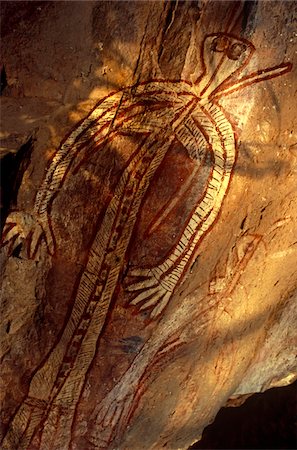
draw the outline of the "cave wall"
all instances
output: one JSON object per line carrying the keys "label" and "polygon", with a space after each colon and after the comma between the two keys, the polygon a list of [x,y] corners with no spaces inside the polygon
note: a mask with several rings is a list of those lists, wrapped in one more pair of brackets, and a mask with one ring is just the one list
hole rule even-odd
{"label": "cave wall", "polygon": [[296,33],[294,27],[297,5],[293,2],[8,2],[1,5],[3,66],[7,85],[3,84],[1,154],[8,164],[3,216],[8,215],[3,232],[1,322],[1,395],[3,449],[160,448],[187,448],[200,437],[221,406],[238,402],[251,393],[292,382],[296,375],[295,349],[296,293],[296,122],[293,98],[296,93]]}

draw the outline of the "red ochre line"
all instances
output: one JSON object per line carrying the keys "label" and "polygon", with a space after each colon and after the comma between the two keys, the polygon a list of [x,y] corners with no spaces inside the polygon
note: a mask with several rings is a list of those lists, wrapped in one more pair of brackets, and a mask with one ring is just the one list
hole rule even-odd
{"label": "red ochre line", "polygon": [[[183,235],[185,230],[187,227],[189,223],[191,218],[200,202],[202,201],[205,196],[207,189],[207,184],[204,191],[196,205],[188,215],[187,221],[185,226],[183,230],[179,233],[177,240],[176,238],[176,243],[165,255],[163,259],[163,263],[164,262],[169,258],[172,253],[173,248],[175,248],[179,243]],[[176,261],[175,260],[174,266],[176,266],[180,263],[183,258],[184,255],[189,249],[195,236],[195,235],[190,238],[190,239],[188,243],[185,247],[182,254],[180,255]],[[212,210],[205,216],[205,217],[201,223],[195,228],[195,233],[199,231],[204,222],[208,217]],[[168,272],[169,271],[167,271],[162,274],[161,278],[164,278]],[[212,169],[211,173],[208,178],[208,180],[210,180],[213,169]],[[169,270],[171,271],[171,267]]]}
{"label": "red ochre line", "polygon": [[[201,228],[203,224],[208,218],[212,212],[213,208],[207,213],[207,214],[203,220],[195,229],[195,233],[189,240],[189,241],[182,253],[177,259],[174,263],[174,267],[177,267],[182,260],[185,255],[189,250],[195,238],[195,235]],[[176,284],[172,293],[175,291],[180,284],[183,278],[188,266],[188,262],[182,271],[178,281]],[[167,276],[172,270],[172,268],[171,267],[160,276],[160,280],[161,280]],[[208,230],[201,236],[195,248],[196,250],[197,245],[200,244],[201,240],[204,235]],[[189,261],[192,261],[193,257],[194,256],[190,256]]]}
{"label": "red ochre line", "polygon": [[[124,425],[126,429],[129,424],[139,405],[140,400],[147,388],[146,385],[146,381],[147,375],[145,370],[140,377],[138,383],[135,394],[130,406],[129,405],[128,413],[126,416],[126,420]],[[150,364],[145,368],[149,370]],[[110,444],[112,439],[113,438],[110,438],[109,443]]]}
{"label": "red ochre line", "polygon": [[254,240],[250,243],[251,249],[250,247],[239,262],[238,264],[238,268],[235,272],[230,281],[229,286],[230,287],[225,290],[225,295],[231,295],[235,289],[237,284],[237,283],[241,277],[241,275],[251,259],[259,245],[262,239],[262,235],[255,235]]}
{"label": "red ochre line", "polygon": [[[90,145],[91,145],[91,149],[87,150],[90,152],[96,145],[101,144],[99,140],[98,144],[93,140],[99,135],[107,128],[111,125],[115,118],[111,118],[105,123],[96,131],[90,136],[88,140],[82,142],[77,148],[75,153],[73,154],[72,159],[73,160],[79,152]],[[116,105],[108,109],[101,114],[101,116],[95,119],[92,124],[92,128],[95,127],[97,122],[101,120],[102,116],[106,115],[106,114],[114,109],[116,113]],[[136,106],[136,107],[140,105],[129,105],[128,107],[118,112],[119,118],[125,117],[125,114]],[[73,143],[72,146],[78,143],[81,138],[87,131],[85,128],[77,137]],[[62,147],[66,142],[65,140],[64,143],[60,146],[58,150],[55,154],[52,159],[53,160],[56,155]],[[48,181],[51,182],[55,174],[54,170],[51,177],[52,178]],[[58,161],[55,165],[57,167],[62,161]],[[106,139],[109,136],[105,136],[102,140]],[[67,153],[65,153],[64,157],[67,157]],[[77,127],[71,131],[74,132]],[[69,136],[70,138],[71,132]],[[89,128],[91,127],[86,127]]]}
{"label": "red ochre line", "polygon": [[[58,149],[54,154],[50,160],[48,165],[48,169],[50,169],[51,165],[52,162],[55,157],[62,148],[64,144],[66,144],[67,140],[75,130],[81,126],[89,117],[96,108],[94,108],[90,113],[73,128],[72,129],[61,142],[61,143]],[[81,138],[85,133],[87,133],[90,128],[94,127],[97,122],[102,119],[102,117],[114,109],[115,109],[115,105],[113,105],[102,113],[101,115],[92,121],[89,125],[84,128],[81,132],[75,139],[72,145],[76,144]],[[93,135],[92,136],[88,141],[85,141],[78,147],[76,152],[73,157],[84,147],[86,146],[92,141]],[[106,124],[105,124],[101,127],[101,131],[105,128]],[[65,158],[67,155],[67,153],[65,153]],[[60,161],[56,164],[57,166],[60,162]]]}
{"label": "red ochre line", "polygon": [[[104,141],[105,145],[108,141],[108,137],[103,138],[101,142],[98,143],[94,142],[95,137],[99,134],[114,121],[114,118],[108,121],[108,123],[104,124],[99,130],[92,135],[88,141],[84,141],[76,150],[61,180],[60,181],[58,189],[62,186],[71,168],[73,161],[76,156],[83,148],[87,148],[91,144],[92,144],[90,148],[87,149],[87,154],[78,165],[75,169],[75,173],[79,168],[86,160],[86,158],[89,158],[90,153],[96,149],[96,146],[100,148],[100,144]],[[100,119],[114,108],[114,105],[105,111],[83,130],[76,138],[72,145],[75,145],[79,140],[87,131],[90,127],[94,127],[95,125]],[[143,101],[133,104],[121,110],[119,114],[121,118],[124,116],[132,109],[139,106],[143,106]],[[131,117],[126,118],[119,124],[117,124],[117,128],[121,126],[126,122],[130,120],[140,114],[139,112]],[[50,199],[47,210],[50,211],[50,207],[56,196],[59,190],[57,190]],[[82,121],[69,133],[68,137],[70,137],[71,133],[86,120],[90,115],[96,108],[96,106],[83,121]],[[52,160],[61,148],[66,142],[67,138],[63,140],[58,150],[53,156]],[[55,174],[55,169],[54,169],[49,180],[47,184],[51,183]],[[156,106],[155,108],[151,106],[150,110],[158,109],[162,109],[162,102],[160,106]],[[55,166],[56,167],[62,162],[64,158],[62,158],[62,161],[58,161]],[[143,93],[138,95],[143,97]],[[63,156],[67,157],[67,153]],[[151,84],[151,81],[146,83]],[[126,99],[125,102],[129,100],[130,99]],[[100,104],[104,101],[102,100],[99,104]],[[110,94],[111,97],[114,94]]]}
{"label": "red ochre line", "polygon": [[[87,373],[89,373],[89,372],[91,369],[92,361],[91,363]],[[153,142],[152,141],[151,146],[155,145],[155,142]],[[86,377],[87,379],[87,374]],[[141,180],[140,181],[141,183]],[[131,206],[132,208],[132,205]]]}
{"label": "red ochre line", "polygon": [[185,110],[189,109],[187,113],[184,118],[185,119],[192,113],[195,108],[197,104],[197,100],[198,99],[194,98],[188,102],[178,113],[177,112],[170,123],[171,127],[177,119],[178,120]]}
{"label": "red ochre line", "polygon": [[[164,344],[156,351],[154,356],[152,357],[152,361],[148,363],[148,364],[143,371],[138,381],[136,391],[135,389],[135,394],[130,407],[129,407],[124,426],[127,427],[135,413],[139,405],[141,398],[147,389],[148,381],[151,377],[151,376],[155,371],[155,367],[159,365],[160,367],[161,356],[165,357],[167,356],[163,354],[158,357],[158,352],[159,354],[161,349],[166,345]],[[168,351],[169,354],[175,351],[184,345],[184,343],[179,343]]]}
{"label": "red ochre line", "polygon": [[[147,238],[153,234],[161,225],[160,219],[163,217],[164,221],[170,214],[172,210],[176,205],[180,198],[180,194],[181,188],[182,187],[178,186],[172,196],[176,201],[173,205],[173,200],[169,199],[156,215],[154,217],[149,224],[143,234],[144,238]],[[201,172],[202,168],[202,163],[198,168],[194,168],[193,172],[192,172],[190,177],[189,177],[191,181],[198,176],[199,172]],[[192,186],[187,179],[187,184],[186,189],[182,191],[182,194],[185,195],[189,192]],[[164,213],[167,211],[166,216]],[[204,163],[205,157],[203,161]]]}
{"label": "red ochre line", "polygon": [[[108,277],[107,275],[105,279],[105,284],[102,290],[103,291],[106,285],[106,284]],[[84,331],[83,329],[84,334],[83,337],[84,337],[86,333],[88,328],[87,327]],[[71,343],[69,343],[68,348],[71,348]],[[64,379],[64,380],[68,377],[69,373],[68,373]],[[74,358],[73,356],[73,360],[74,362],[77,356],[77,355]],[[59,384],[61,384],[62,380],[60,378],[59,382],[60,380]],[[59,394],[58,393],[56,390],[55,395],[55,396]],[[142,183],[141,182],[141,179],[140,179],[138,184]],[[108,275],[109,275],[111,268],[109,268],[109,272]],[[91,297],[89,303],[93,300],[92,299]],[[132,203],[130,206],[130,210],[132,207]],[[88,306],[87,304],[85,309],[85,311]],[[83,320],[83,317],[84,313],[83,313],[82,318]],[[77,350],[77,354],[78,352],[80,350]],[[153,160],[153,156],[152,154],[152,158]],[[54,399],[51,400],[51,401],[52,402]],[[80,339],[83,340],[83,339],[84,338]],[[70,370],[69,368],[68,370]],[[153,143],[152,144],[153,146]],[[137,190],[136,191],[137,193]]]}
{"label": "red ochre line", "polygon": [[[140,402],[140,400],[146,390],[146,386],[152,372],[155,366],[158,365],[159,361],[158,353],[162,352],[167,345],[165,341],[159,348],[155,353],[151,360],[144,369],[141,376],[139,378],[135,395],[126,421],[125,426],[126,427],[128,426],[138,407]],[[172,353],[189,342],[182,342],[174,347],[169,349],[167,354],[162,356],[168,357],[167,355]],[[209,306],[208,306],[195,317],[195,321],[199,321],[199,318],[204,316],[209,310]],[[180,334],[184,328],[189,324],[185,323],[178,331]],[[130,366],[127,370],[129,370],[132,364],[132,362]],[[154,361],[156,357],[156,362]]]}
{"label": "red ochre line", "polygon": [[[126,92],[128,93],[139,86],[149,85],[155,83],[159,83],[160,85],[169,84],[179,84],[183,83],[192,88],[192,84],[186,80],[176,79],[177,80],[153,78],[148,81],[144,81],[133,85],[125,86],[120,89],[111,92],[107,95],[99,100],[95,105],[90,111],[86,117],[79,121],[65,137],[61,143],[61,145],[70,137],[71,133],[87,119],[88,119],[93,112],[106,100],[111,97],[117,94],[122,92],[123,96]],[[138,93],[132,94],[132,97],[139,95],[140,96],[144,94],[144,93]],[[159,91],[152,91],[155,93],[160,93],[160,92],[164,93],[164,90],[160,89]],[[114,106],[109,109],[108,111],[114,107],[118,106],[118,102],[115,102]],[[185,91],[186,95],[189,92]],[[150,94],[147,91],[145,94]],[[128,97],[127,101],[131,99]],[[105,110],[103,114],[106,114]],[[89,125],[92,126],[92,123]],[[95,119],[95,121],[99,118]]]}
{"label": "red ochre line", "polygon": [[162,369],[168,362],[172,363],[179,355],[174,355],[178,350],[185,346],[185,342],[182,341],[169,348],[167,352],[158,351],[153,360],[148,366],[144,374],[142,383],[145,386],[149,385],[147,384],[152,381],[152,376],[154,379],[155,373],[157,376],[157,371]]}
{"label": "red ochre line", "polygon": [[19,439],[18,442],[20,442],[25,435],[29,426],[31,420],[32,414],[32,409],[30,409],[29,418],[29,420],[28,420],[25,428],[22,433],[22,434]]}
{"label": "red ochre line", "polygon": [[[92,147],[87,149],[87,154],[74,169],[74,175],[90,156],[91,151],[94,151],[104,145],[111,141],[119,134],[120,130],[116,130],[111,133],[111,135],[105,137],[100,141],[93,144]],[[74,160],[77,154],[81,149],[77,150],[73,156],[72,160],[69,164],[61,180],[60,181],[59,186],[56,191],[55,191],[51,197],[50,201],[48,202],[47,209],[46,209],[49,215],[52,205],[52,204],[58,194],[59,190],[65,181],[66,178],[70,170]]]}
{"label": "red ochre line", "polygon": [[[87,148],[85,154],[75,167],[73,169],[73,175],[76,175],[80,169],[91,157],[92,153],[98,152],[110,142],[114,140],[120,133],[120,128],[116,128],[112,130],[106,136],[101,138],[101,140],[93,141],[91,145]],[[70,164],[65,173],[63,178],[63,182],[64,182],[66,176],[70,170]]]}
{"label": "red ochre line", "polygon": [[[180,112],[175,115],[170,124],[171,127],[177,119],[180,118],[180,117],[184,111],[190,108],[190,109],[187,113],[184,118],[185,119],[192,113],[196,106],[196,99],[193,99],[185,105]],[[164,159],[159,166],[158,169],[159,170],[161,169],[164,163]],[[162,212],[162,209],[161,212],[155,217],[156,221],[160,216]],[[147,198],[147,192],[145,195],[145,198]],[[156,135],[156,139],[157,141],[157,137]]]}
{"label": "red ochre line", "polygon": [[[136,156],[142,147],[145,143],[148,137],[151,133],[152,132],[143,132],[142,135],[142,139],[143,139],[137,148],[132,154],[127,161],[124,167],[123,172],[125,171],[132,161]],[[119,132],[120,133],[122,133],[120,129]],[[146,158],[146,157],[147,156],[143,157]]]}
{"label": "red ochre line", "polygon": [[214,71],[205,87],[201,92],[200,95],[202,96],[206,91],[209,87],[213,81],[222,65],[227,56],[223,52],[223,54]]}
{"label": "red ochre line", "polygon": [[[172,100],[173,104],[176,99],[176,95],[181,96],[191,96],[197,99],[198,99],[197,95],[192,91],[189,89],[190,90],[177,91],[173,90],[172,92],[167,92],[161,89],[153,91],[146,91],[138,93],[133,94],[133,99],[136,98],[148,97],[163,94],[165,94],[172,98]],[[180,80],[179,83],[181,84],[185,83],[185,80]],[[193,86],[188,83],[191,87]]]}
{"label": "red ochre line", "polygon": [[[281,76],[291,71],[293,66],[289,61],[288,63],[283,63],[279,65],[261,70],[256,71],[248,75],[236,80],[233,82],[228,84],[229,77],[211,94],[210,98],[214,98],[217,99],[228,95],[232,93],[259,82],[271,79],[276,77]],[[251,81],[251,78],[258,76],[256,75],[261,75],[266,72],[270,74],[265,77]],[[283,67],[287,67],[287,70],[285,70],[281,73],[276,73],[272,74],[270,72],[279,68],[281,69]],[[224,92],[220,93],[221,90],[228,90],[228,94]],[[240,86],[236,87],[236,86],[240,81]],[[235,85],[234,89],[231,88]],[[243,82],[246,80],[246,83]]]}
{"label": "red ochre line", "polygon": [[[36,426],[32,435],[30,439],[30,445],[34,439],[36,443],[37,441],[38,448],[40,447],[42,438],[42,430],[45,424],[45,419],[42,419],[40,423]],[[31,448],[29,446],[29,448],[28,450]]]}
{"label": "red ochre line", "polygon": [[[154,218],[148,226],[145,232],[144,231],[144,236],[148,237],[151,233],[155,231],[155,230],[150,232],[151,229],[156,222],[160,219],[164,212],[168,207],[168,206],[172,201],[173,200],[168,200],[167,202],[159,212]],[[200,172],[202,168],[202,164],[199,168],[197,173],[195,173],[195,177]],[[174,197],[178,193],[180,189],[178,187],[175,192]],[[186,115],[185,120],[190,115],[192,111],[191,111]],[[205,155],[203,159],[202,163],[205,161],[207,155]],[[164,163],[164,160],[163,160],[161,166],[160,164],[159,170]],[[186,191],[187,193],[191,186],[189,186]],[[176,135],[176,139],[180,142],[177,136]],[[187,151],[186,147],[183,146],[186,150]]]}
{"label": "red ochre line", "polygon": [[[208,184],[207,184],[204,191],[199,200],[188,215],[187,221],[185,226],[181,232],[179,234],[177,240],[176,238],[176,243],[165,255],[162,262],[165,262],[169,257],[172,253],[173,248],[175,248],[179,243],[183,235],[183,234],[189,223],[191,218],[200,202],[202,201],[205,196],[207,189]],[[191,237],[183,252],[174,263],[174,266],[176,266],[180,263],[183,258],[184,255],[190,247],[191,244],[195,236]],[[198,227],[195,228],[195,232],[199,231],[203,223],[208,217],[211,211],[210,211]],[[167,271],[162,274],[161,279],[165,277],[168,272],[169,271]],[[211,177],[213,169],[212,169],[208,179],[210,181]],[[169,270],[172,271],[171,267]]]}
{"label": "red ochre line", "polygon": [[[84,134],[86,134],[90,129],[91,128],[95,127],[98,122],[106,115],[111,111],[116,109],[118,103],[114,103],[113,105],[103,111],[100,116],[97,117],[93,119],[91,123],[82,130],[80,134],[76,137],[74,143],[78,142]],[[63,140],[60,146],[61,147],[65,144],[67,140],[76,129],[78,128],[89,118],[90,114],[94,112],[96,108],[92,111],[92,112],[75,126],[69,134],[66,139]],[[88,141],[84,143],[87,145]],[[101,128],[104,128],[104,124],[103,127]]]}
{"label": "red ochre line", "polygon": [[[148,162],[147,161],[147,166],[148,166],[145,170],[147,171],[149,167],[156,155],[151,155]],[[133,207],[133,201],[134,201],[133,199],[130,203],[129,207],[128,216]],[[140,160],[138,166],[142,167],[142,170],[144,170],[143,167],[143,162],[141,161]],[[151,143],[149,148],[155,146],[155,141]],[[141,182],[142,180],[142,178],[139,178],[138,187]],[[118,215],[119,217],[120,212],[118,209]],[[125,197],[125,193],[123,193],[123,197]],[[139,169],[136,166],[135,170]],[[118,218],[117,216],[117,218],[115,222],[117,222]],[[133,174],[131,174],[131,177],[133,177]],[[135,193],[134,195],[134,200],[135,198]],[[145,175],[144,173],[143,177]],[[116,226],[116,223],[115,224]]]}
{"label": "red ochre line", "polygon": [[[60,340],[67,324],[70,319],[72,310],[73,309],[73,305],[71,304],[68,309],[68,313],[67,313],[65,318],[64,325],[59,333],[55,342],[55,344],[52,349],[37,368],[33,375],[35,375],[42,367]],[[74,289],[74,294],[73,292],[72,297],[76,297],[80,285],[80,281],[82,277],[86,267],[87,267],[89,259],[89,253],[93,242],[98,231],[97,232],[98,228],[102,225],[99,223],[95,230],[91,239],[90,240],[89,251],[83,268],[81,272],[77,278]],[[134,157],[135,157],[139,150],[139,147],[131,156],[129,161],[128,162],[128,166],[130,162]],[[95,285],[91,293],[90,298],[93,298],[96,290],[96,285]],[[144,145],[144,143],[143,142],[140,146]],[[67,350],[65,351],[68,351],[68,347],[67,345]],[[102,222],[102,218],[101,221],[99,222]],[[103,264],[102,267],[103,269]]]}
{"label": "red ochre line", "polygon": [[[133,172],[129,173],[129,176],[126,182],[126,185],[124,189],[121,197],[122,203],[117,210],[117,214],[114,221],[110,236],[107,247],[107,250],[110,245],[110,242],[116,226],[118,221],[119,216],[122,214],[122,206],[125,199],[127,189],[129,189],[129,185],[135,174],[139,166],[143,163],[140,159],[136,164],[134,168],[134,174]],[[126,215],[130,215],[129,214],[133,205],[133,200],[135,197],[136,192],[134,192],[134,193],[128,207],[129,208]],[[147,137],[144,142],[139,145],[138,149],[135,153],[135,155],[139,152],[144,145],[148,137]],[[149,166],[155,156],[156,155],[150,155],[149,160],[148,159],[147,164]],[[148,151],[154,144],[155,143],[150,143],[152,144],[148,147]],[[137,187],[138,187],[141,182],[141,179],[139,179]]]}
{"label": "red ochre line", "polygon": [[18,234],[15,234],[10,240],[4,243],[1,243],[1,247],[3,247],[7,245],[8,250],[8,254],[10,255],[12,254],[14,247],[15,249],[14,245],[18,238]]}
{"label": "red ochre line", "polygon": [[[88,119],[93,112],[109,98],[119,93],[125,94],[132,90],[140,86],[148,85],[153,83],[166,84],[166,83],[173,84],[179,84],[182,82],[190,86],[192,85],[186,80],[169,80],[159,79],[155,78],[157,79],[152,79],[148,81],[144,81],[136,84],[123,87],[120,89],[111,92],[107,95],[99,100],[86,116],[77,123],[65,136],[61,142],[60,147],[62,146],[71,135],[73,131],[79,127],[84,121]],[[79,137],[89,128],[93,126],[95,122],[102,118],[102,116],[114,108],[117,108],[119,102],[118,101],[114,103],[115,104],[103,112],[100,116],[93,120],[82,132],[78,137]],[[128,98],[123,101],[127,102],[132,99]],[[133,95],[142,95],[137,93]],[[159,92],[165,92],[160,90]]]}
{"label": "red ochre line", "polygon": [[[48,408],[45,414],[47,418],[51,407],[55,399],[63,387],[65,382],[69,375],[73,367],[77,357],[83,340],[88,330],[89,323],[85,329],[81,329],[79,328],[86,315],[86,311],[90,304],[93,299],[96,298],[95,291],[96,293],[97,283],[95,283],[91,294],[88,302],[85,307],[84,311],[81,316],[80,321],[67,345],[65,350],[65,354],[62,361],[51,392],[48,403]],[[79,346],[76,350],[76,354],[71,358],[67,355],[70,350],[73,349],[73,341],[76,336],[80,336],[80,340],[78,343]],[[105,288],[111,268],[107,266],[105,268],[107,272],[103,282],[102,283],[102,292]],[[66,363],[68,366],[65,370],[63,367]],[[66,357],[68,361],[64,361]],[[89,321],[90,323],[91,317]]]}

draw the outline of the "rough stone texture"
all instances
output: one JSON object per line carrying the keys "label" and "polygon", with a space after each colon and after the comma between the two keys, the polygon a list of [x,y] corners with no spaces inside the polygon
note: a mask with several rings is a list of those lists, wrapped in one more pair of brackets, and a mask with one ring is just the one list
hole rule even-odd
{"label": "rough stone texture", "polygon": [[[296,377],[296,191],[296,123],[293,97],[296,93],[296,4],[292,2],[9,2],[2,5],[2,53],[7,82],[2,98],[1,153],[8,156],[27,146],[21,163],[16,156],[10,161],[11,174],[18,173],[19,183],[12,183],[9,214],[3,240],[9,241],[2,251],[1,360],[2,447],[7,450],[125,448],[133,449],[186,448],[196,441],[222,405],[240,403],[240,399],[273,386],[287,385]],[[235,43],[245,38],[257,49],[240,77],[289,62],[294,66],[283,65],[277,77],[267,79],[213,100],[227,112],[227,119],[214,118],[216,131],[209,131],[210,139],[200,137],[207,128],[196,117],[200,132],[182,114],[179,101],[188,107],[189,91],[200,96],[203,80],[194,87],[208,55],[200,52],[206,34],[228,32]],[[238,150],[236,164],[225,171],[232,178],[226,194],[219,202],[213,223],[209,223],[176,286],[165,309],[155,309],[169,292],[152,276],[147,283],[145,271],[137,278],[135,269],[160,266],[177,244],[192,212],[204,195],[216,163],[211,155],[216,147],[216,138],[230,122],[236,133]],[[103,241],[97,260],[103,255],[117,274],[106,283],[114,288],[105,304],[100,303],[89,335],[84,336],[77,325],[75,340],[82,336],[88,346],[59,360],[57,348],[64,354],[72,336],[61,338],[79,303],[79,281],[88,275],[91,285],[103,286],[103,262],[85,274],[96,232]],[[139,87],[124,90],[109,106],[112,118],[103,120],[111,129],[101,147],[90,147],[95,131],[88,130],[81,135],[91,141],[75,155],[63,182],[58,185],[45,176],[53,166],[53,158],[63,139],[73,148],[70,134],[101,98],[132,85]],[[150,162],[143,154],[138,174],[132,169],[133,179],[123,195],[120,179],[143,149],[161,154],[174,133],[167,133],[169,125],[178,127],[176,113],[180,114],[183,133],[190,129],[189,147],[176,139],[145,188],[138,207],[133,192],[138,180],[146,179]],[[136,282],[140,282],[150,301],[153,288],[159,303],[143,310],[133,303]],[[36,210],[36,192],[43,194],[45,187],[56,195],[48,208],[49,227],[41,208]],[[123,220],[118,231],[132,235],[117,241],[109,227],[114,209]],[[119,126],[117,120],[129,117],[129,104],[135,116]],[[126,196],[130,212],[126,217],[121,195]],[[115,238],[115,248],[105,242],[106,236]],[[109,138],[117,125],[122,132]],[[73,365],[80,361],[76,379]],[[169,81],[184,79],[190,84]],[[230,62],[238,68],[235,56]],[[101,223],[107,229],[100,235]],[[174,283],[174,272],[167,285]],[[88,302],[91,293],[82,297]],[[52,244],[50,229],[56,240]],[[137,97],[142,102],[134,107]],[[210,105],[208,97],[203,105]]]}

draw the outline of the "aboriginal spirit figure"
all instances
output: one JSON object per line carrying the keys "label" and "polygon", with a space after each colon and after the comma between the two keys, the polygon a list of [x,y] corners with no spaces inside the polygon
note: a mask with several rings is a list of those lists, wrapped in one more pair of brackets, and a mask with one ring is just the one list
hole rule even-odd
{"label": "aboriginal spirit figure", "polygon": [[[41,367],[32,378],[27,396],[15,414],[2,444],[2,448],[24,450],[35,448],[56,450],[69,448],[71,444],[71,431],[75,413],[86,378],[87,372],[93,360],[110,305],[140,208],[151,181],[174,142],[178,142],[196,164],[188,184],[182,187],[184,197],[192,185],[199,182],[200,171],[206,167],[207,175],[203,179],[204,186],[165,259],[155,267],[144,267],[134,268],[129,275],[132,282],[127,288],[131,296],[131,303],[142,309],[148,309],[152,321],[161,314],[182,280],[195,255],[198,245],[217,219],[228,188],[236,160],[237,153],[235,132],[229,119],[218,102],[221,97],[260,81],[283,75],[291,69],[290,63],[285,63],[244,76],[239,77],[242,70],[248,63],[255,49],[251,43],[227,33],[209,34],[204,40],[202,47],[203,72],[196,82],[159,80],[145,82],[122,90],[105,98],[96,106],[84,121],[77,126],[57,151],[51,162],[35,202],[34,225],[21,223],[20,216],[9,216],[4,240],[16,244],[30,232],[29,253],[33,258],[40,243],[44,240],[50,254],[54,253],[56,244],[50,218],[53,200],[59,193],[77,155],[84,154],[84,158],[96,151],[122,133],[137,136],[138,145],[126,164],[90,249],[87,262],[81,277],[74,297],[72,311],[64,327],[61,338]],[[165,218],[174,207],[174,198],[162,210],[161,217]]]}

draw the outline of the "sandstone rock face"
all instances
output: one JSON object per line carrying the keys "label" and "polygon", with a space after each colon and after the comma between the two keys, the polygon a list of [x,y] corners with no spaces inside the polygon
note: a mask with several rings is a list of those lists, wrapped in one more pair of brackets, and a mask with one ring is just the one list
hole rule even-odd
{"label": "sandstone rock face", "polygon": [[296,8],[295,2],[9,2],[2,7],[3,62],[8,86],[3,85],[1,153],[10,159],[14,179],[4,201],[10,206],[2,236],[1,365],[2,448],[6,450],[132,449],[188,448],[198,438],[222,405],[238,403],[249,394],[292,382],[296,377],[296,214],[296,123],[293,98],[296,93],[296,31],[293,25]]}

